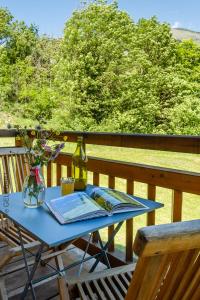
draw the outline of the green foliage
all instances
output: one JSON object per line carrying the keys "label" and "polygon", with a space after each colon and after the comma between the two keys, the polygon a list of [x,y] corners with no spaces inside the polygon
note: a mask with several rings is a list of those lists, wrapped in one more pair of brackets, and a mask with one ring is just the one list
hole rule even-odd
{"label": "green foliage", "polygon": [[149,133],[190,134],[199,134],[200,128],[200,46],[191,41],[178,42],[172,36],[171,29],[167,23],[162,24],[154,17],[148,20],[142,19],[135,23],[128,14],[119,10],[116,1],[96,0],[84,2],[82,8],[74,12],[72,16],[65,24],[64,35],[63,39],[51,39],[45,36],[39,38],[36,26],[28,26],[23,22],[15,21],[10,13],[5,9],[0,8],[0,89],[1,109],[14,115],[16,124],[22,122],[27,125],[35,124],[39,119],[49,127],[60,129]]}
{"label": "green foliage", "polygon": [[36,44],[37,40],[37,29],[32,24],[30,27],[26,26],[24,22],[20,22],[16,21],[17,22],[14,22],[10,25],[9,38],[6,43],[5,48],[6,46],[7,54],[11,65],[17,62],[17,60],[24,60],[27,56],[31,54]]}
{"label": "green foliage", "polygon": [[199,98],[195,98],[190,96],[183,99],[182,103],[178,105],[175,105],[174,109],[169,110],[169,115],[168,132],[172,134],[184,134],[195,135],[199,135],[200,131],[200,102]]}
{"label": "green foliage", "polygon": [[13,18],[9,11],[6,9],[1,9],[0,7],[0,45],[2,45],[7,41],[5,40],[9,37],[10,29],[10,24]]}
{"label": "green foliage", "polygon": [[59,64],[58,77],[60,87],[67,97],[67,101],[74,104],[69,107],[72,118],[82,119],[88,118],[88,123],[87,130],[91,119],[98,124],[111,113],[117,99],[121,93],[121,85],[122,77],[127,68],[127,55],[131,50],[131,42],[133,37],[134,25],[129,17],[126,13],[118,11],[115,4],[107,5],[103,1],[92,4],[80,11],[75,12],[72,17],[66,24],[64,34],[64,39],[62,45],[61,59]]}

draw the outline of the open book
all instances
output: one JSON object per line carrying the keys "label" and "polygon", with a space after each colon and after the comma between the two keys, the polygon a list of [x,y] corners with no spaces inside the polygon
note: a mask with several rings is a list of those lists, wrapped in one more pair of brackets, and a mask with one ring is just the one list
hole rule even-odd
{"label": "open book", "polygon": [[45,202],[48,207],[53,214],[60,223],[63,224],[94,218],[104,216],[109,216],[116,213],[120,213],[124,212],[140,210],[148,208],[148,207],[141,203],[132,196],[122,192],[107,188],[102,188],[94,186],[88,185],[84,192],[77,192],[64,196],[54,199],[48,200]]}

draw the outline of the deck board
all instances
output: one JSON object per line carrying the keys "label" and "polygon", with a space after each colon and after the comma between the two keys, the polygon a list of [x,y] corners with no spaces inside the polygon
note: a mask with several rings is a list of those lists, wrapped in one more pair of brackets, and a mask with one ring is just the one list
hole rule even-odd
{"label": "deck board", "polygon": [[[22,269],[9,274],[10,270],[24,263],[22,257],[18,257],[13,259],[11,263],[6,266],[3,271],[5,280],[6,289],[8,293],[20,287],[24,286],[26,279],[26,274],[25,269]],[[58,300],[59,298],[58,294],[57,281],[58,280],[54,279],[49,282],[35,288],[36,294],[38,300]],[[68,246],[69,251],[62,255],[64,265],[71,263],[78,260],[82,257],[83,253],[79,248]],[[47,266],[43,267],[39,265],[35,278],[47,274],[52,270]],[[75,267],[66,273],[66,280],[72,277],[77,276],[79,267]],[[89,262],[85,262],[83,266],[82,273],[80,274],[88,273],[89,269],[94,261],[93,259]],[[0,241],[0,260],[2,255],[6,253],[7,247]],[[100,263],[98,266],[96,271],[99,271],[105,269],[104,265]],[[9,298],[9,300],[19,300],[20,298],[19,294]],[[26,300],[32,299],[29,293]],[[54,267],[55,265],[53,259],[51,263]],[[5,275],[5,272],[9,273]]]}

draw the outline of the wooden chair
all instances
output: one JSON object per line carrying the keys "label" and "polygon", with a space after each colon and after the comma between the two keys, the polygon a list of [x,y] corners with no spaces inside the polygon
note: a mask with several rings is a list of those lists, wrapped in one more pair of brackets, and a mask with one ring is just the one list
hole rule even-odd
{"label": "wooden chair", "polygon": [[[22,191],[23,182],[29,171],[27,161],[28,163],[28,157],[26,153],[24,148],[10,147],[12,148],[0,148],[0,189],[2,194],[5,194],[5,200],[4,198],[5,206],[5,210],[9,208],[9,196],[6,198],[6,194],[14,192]],[[15,256],[21,255],[20,244],[17,229],[11,221],[6,218],[2,213],[0,216],[0,240],[5,242],[6,244],[10,246],[9,251],[6,252],[5,257],[1,258],[0,265],[0,270]],[[32,248],[38,246],[39,242],[29,235],[24,231],[22,237],[25,244],[26,244],[26,248]]]}
{"label": "wooden chair", "polygon": [[[6,197],[6,193],[18,192],[22,190],[23,183],[25,178],[29,173],[28,163],[28,156],[24,148],[12,147],[10,148],[0,148],[0,193],[5,194],[5,210],[9,208],[9,198]],[[5,276],[8,272],[3,268],[8,265],[12,259],[22,254],[18,233],[17,229],[13,223],[2,214],[0,214],[0,241],[4,242],[7,247],[4,255],[0,257],[0,299],[7,299],[7,295],[4,282]],[[61,254],[65,252],[65,248],[64,245],[62,249],[46,249],[44,256],[45,260],[48,261],[54,258],[58,267],[62,268],[62,261]],[[40,245],[40,242],[38,241],[24,230],[22,230],[22,237],[26,250],[32,251]],[[19,264],[15,265],[11,268],[9,268],[9,274],[24,268],[24,262]],[[58,278],[58,281],[60,292],[61,293],[66,290],[66,286],[63,278]],[[34,261],[32,257],[29,261],[30,266]],[[21,292],[21,290],[17,290],[16,294]],[[65,297],[61,295],[61,300]]]}
{"label": "wooden chair", "polygon": [[192,220],[194,221],[181,222],[163,225],[145,227],[139,230],[136,237],[133,248],[135,253],[138,257],[138,261],[135,265],[131,265],[115,268],[112,270],[106,270],[101,273],[92,273],[77,280],[71,280],[69,288],[71,295],[71,299],[99,299],[103,300],[107,299],[112,300],[120,299],[133,300],[200,300],[200,220]]}

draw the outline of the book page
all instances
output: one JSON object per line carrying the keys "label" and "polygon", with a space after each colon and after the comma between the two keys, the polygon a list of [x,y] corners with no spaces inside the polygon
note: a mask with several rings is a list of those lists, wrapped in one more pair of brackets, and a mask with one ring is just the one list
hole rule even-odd
{"label": "book page", "polygon": [[91,197],[101,206],[108,211],[111,211],[115,209],[115,208],[118,209],[126,206],[127,208],[130,207],[133,209],[145,208],[145,206],[143,205],[132,196],[122,192],[107,188],[103,188],[95,187],[90,194]]}
{"label": "book page", "polygon": [[100,188],[96,187],[98,188],[94,188],[91,195],[90,196],[102,207],[108,211],[112,211],[112,210],[114,206],[119,204],[120,203],[118,199],[109,193],[109,189]]}
{"label": "book page", "polygon": [[73,220],[74,219],[81,218],[82,216],[94,213],[94,214],[98,211],[103,209],[98,205],[98,204],[85,193],[83,192],[79,192],[72,194],[61,197],[50,201],[51,207],[54,211],[58,213],[65,221]]}

